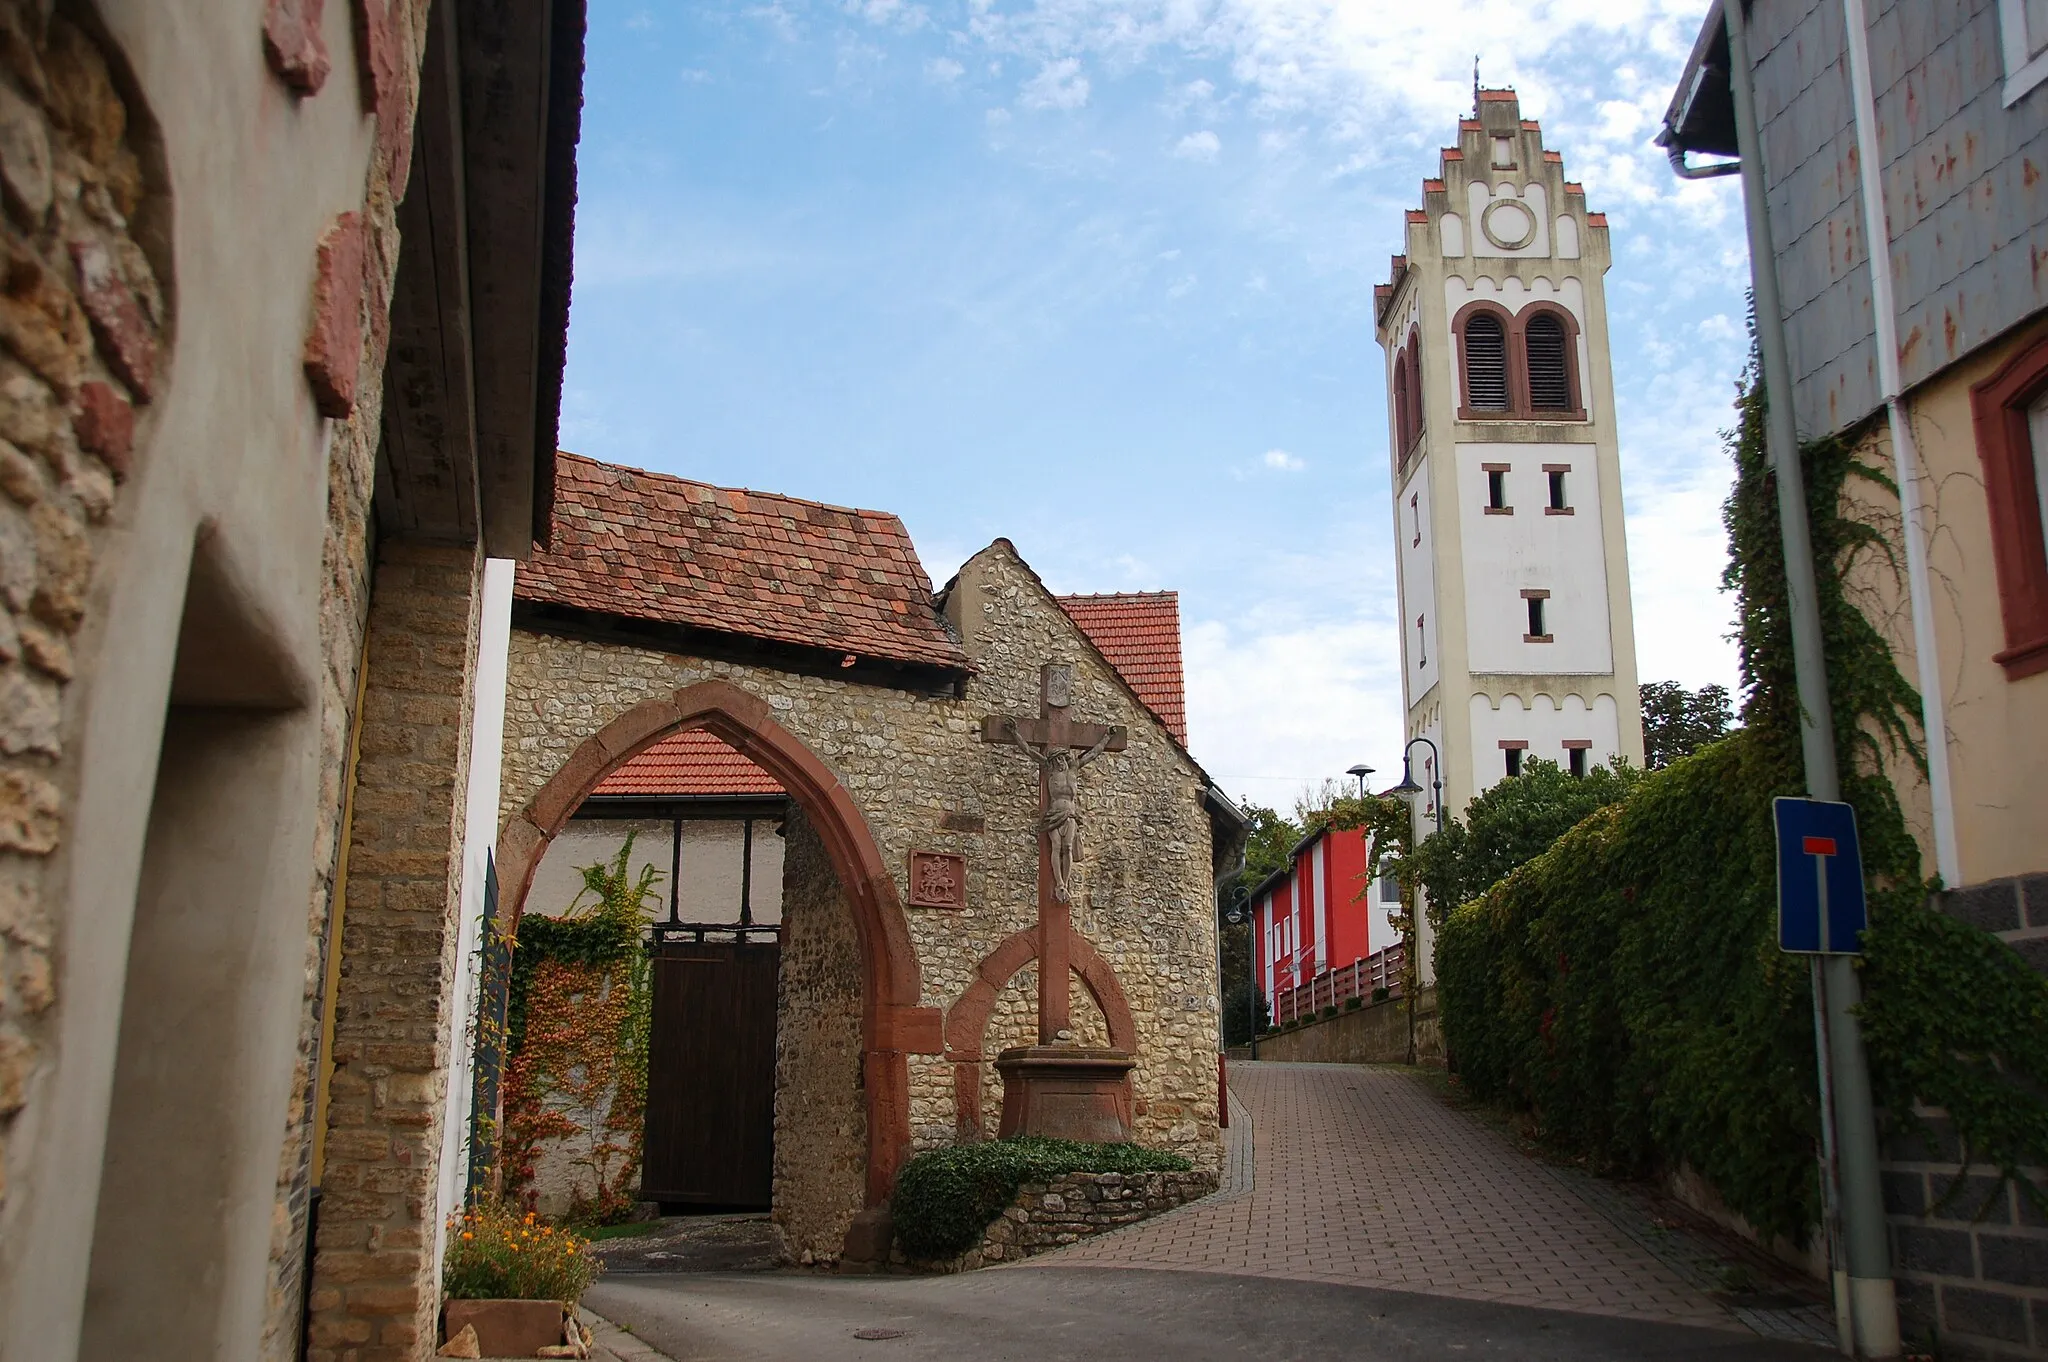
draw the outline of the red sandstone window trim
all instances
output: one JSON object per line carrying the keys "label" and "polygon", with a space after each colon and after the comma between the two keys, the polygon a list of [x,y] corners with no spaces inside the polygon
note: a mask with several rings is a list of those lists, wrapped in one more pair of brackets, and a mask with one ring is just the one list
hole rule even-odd
{"label": "red sandstone window trim", "polygon": [[[1580,326],[1568,309],[1547,301],[1532,302],[1514,314],[1492,300],[1481,299],[1468,303],[1455,314],[1452,326],[1458,340],[1459,420],[1479,422],[1507,420],[1553,422],[1583,422],[1587,420],[1583,384],[1578,357]],[[1506,409],[1476,408],[1471,404],[1466,327],[1472,317],[1483,313],[1497,317],[1501,322],[1506,353],[1508,399]],[[1529,322],[1540,315],[1554,317],[1563,328],[1565,376],[1570,402],[1569,409],[1535,409],[1531,400],[1526,333]]]}
{"label": "red sandstone window trim", "polygon": [[2005,632],[2005,648],[1993,656],[2010,681],[2048,671],[2048,560],[2035,477],[2035,461],[2026,408],[2048,390],[2048,336],[2024,348],[1989,378],[1971,388],[1971,398],[1976,444],[1984,472],[1995,571]]}

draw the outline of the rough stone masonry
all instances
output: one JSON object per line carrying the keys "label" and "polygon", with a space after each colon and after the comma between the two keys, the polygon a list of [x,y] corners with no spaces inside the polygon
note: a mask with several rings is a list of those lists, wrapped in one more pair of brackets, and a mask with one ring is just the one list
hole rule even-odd
{"label": "rough stone masonry", "polygon": [[[1135,1134],[1141,1143],[1182,1153],[1206,1171],[1218,1165],[1212,834],[1200,768],[1075,624],[1011,545],[1000,540],[968,562],[937,602],[975,670],[956,690],[934,694],[733,660],[564,636],[515,621],[510,653],[502,814],[508,828],[604,726],[635,707],[705,681],[722,681],[755,698],[824,765],[858,809],[904,904],[912,851],[949,853],[965,857],[965,907],[905,910],[924,1005],[944,1015],[945,1041],[909,1058],[910,1128],[920,1146],[993,1135],[990,1104],[1000,1096],[991,1061],[1002,1048],[1035,1042],[1038,784],[1015,752],[978,740],[984,716],[1036,710],[1042,663],[1073,664],[1076,718],[1126,727],[1130,744],[1116,761],[1091,765],[1080,794],[1086,839],[1074,900],[1073,1028],[1082,1042],[1112,1042],[1134,1051]],[[849,1060],[859,1035],[829,1022],[821,995],[850,1014],[858,997],[847,930],[791,930],[781,963],[775,1209],[792,1255],[832,1261],[863,1198],[862,1068]],[[793,925],[844,906],[807,885],[830,874],[807,826],[793,819],[784,898]]]}

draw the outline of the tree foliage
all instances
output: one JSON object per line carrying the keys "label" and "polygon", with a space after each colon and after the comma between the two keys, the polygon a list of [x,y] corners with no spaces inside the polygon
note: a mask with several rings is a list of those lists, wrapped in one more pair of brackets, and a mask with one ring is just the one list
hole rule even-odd
{"label": "tree foliage", "polygon": [[1639,688],[1647,768],[1659,769],[1729,734],[1734,720],[1730,693],[1720,684],[1709,684],[1693,692],[1673,681],[1643,683]]}
{"label": "tree foliage", "polygon": [[1449,818],[1442,832],[1425,839],[1415,851],[1417,878],[1427,894],[1432,921],[1440,925],[1445,911],[1476,898],[1517,868],[1546,851],[1563,834],[1598,809],[1623,799],[1640,778],[1640,773],[1622,763],[1592,769],[1583,777],[1574,777],[1554,762],[1532,758],[1517,776],[1499,782],[1470,803],[1463,818]]}

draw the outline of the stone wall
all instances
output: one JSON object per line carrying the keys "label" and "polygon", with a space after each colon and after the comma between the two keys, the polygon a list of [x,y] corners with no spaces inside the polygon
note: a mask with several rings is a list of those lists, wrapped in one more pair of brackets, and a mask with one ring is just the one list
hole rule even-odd
{"label": "stone wall", "polygon": [[[502,810],[508,825],[586,740],[634,705],[704,681],[722,680],[767,703],[774,718],[824,763],[859,808],[905,903],[911,850],[960,853],[968,865],[965,909],[906,911],[925,1005],[949,1010],[976,979],[978,966],[1007,939],[1036,925],[1036,771],[1025,754],[978,738],[983,715],[1038,713],[1040,664],[1063,661],[1075,665],[1075,718],[1128,726],[1129,747],[1094,762],[1083,776],[1084,845],[1075,927],[1115,971],[1134,1018],[1139,1064],[1133,1076],[1137,1139],[1214,1168],[1218,1162],[1214,1039],[1217,1014],[1211,844],[1198,770],[1080,633],[1021,559],[1001,540],[965,567],[946,607],[977,670],[960,696],[920,694],[712,659],[548,635],[515,626],[511,647]],[[921,1141],[942,1141],[960,1126],[953,1064],[920,1056],[910,1064],[910,1109]],[[970,1058],[985,1072],[984,1093],[999,1086],[989,1059],[1023,1027],[1006,1012]],[[1093,1004],[1075,1012],[1090,1027]]]}
{"label": "stone wall", "polygon": [[867,1118],[862,1092],[861,965],[852,916],[818,833],[801,809],[792,803],[785,823],[783,896],[784,912],[778,979],[773,1213],[790,1256],[804,1262],[832,1261],[838,1256],[848,1225],[864,1203]]}
{"label": "stone wall", "polygon": [[1100,1173],[1069,1173],[1045,1183],[1025,1183],[1012,1205],[987,1229],[980,1244],[958,1258],[937,1264],[915,1264],[898,1249],[891,1252],[891,1266],[948,1272],[970,1270],[993,1264],[1021,1260],[1160,1214],[1217,1191],[1218,1173],[1199,1170],[1185,1173],[1159,1172],[1140,1174]]}
{"label": "stone wall", "polygon": [[[1409,1038],[1408,1011],[1400,999],[1390,998],[1274,1035],[1261,1036],[1257,1048],[1259,1061],[1317,1063],[1403,1063],[1407,1059]],[[1440,1067],[1446,1062],[1433,987],[1418,994],[1415,1022],[1417,1062]]]}
{"label": "stone wall", "polygon": [[322,1208],[308,1311],[308,1357],[317,1361],[414,1355],[433,1338],[437,1282],[435,1200],[452,1030],[466,1020],[447,1014],[454,976],[469,746],[470,703],[482,566],[479,550],[386,544],[380,553],[370,613],[367,666],[345,895],[340,990],[337,996]]}
{"label": "stone wall", "polygon": [[64,842],[80,771],[76,742],[67,740],[67,698],[75,672],[74,651],[118,498],[151,427],[149,405],[168,355],[167,257],[160,163],[146,159],[152,131],[142,110],[131,108],[113,74],[120,60],[62,15],[43,22],[44,4],[0,3],[0,183],[6,203],[0,234],[6,269],[0,287],[0,616],[0,1207],[6,1203],[9,1170],[18,1167],[13,1136],[33,1095],[35,1073],[54,1037],[56,922],[44,880],[46,863]]}

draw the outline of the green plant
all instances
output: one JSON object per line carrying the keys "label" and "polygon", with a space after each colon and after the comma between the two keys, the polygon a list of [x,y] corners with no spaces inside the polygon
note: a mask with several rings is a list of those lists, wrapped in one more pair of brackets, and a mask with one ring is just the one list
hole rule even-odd
{"label": "green plant", "polygon": [[537,1151],[544,1141],[583,1141],[575,1160],[590,1172],[591,1191],[579,1191],[569,1214],[578,1224],[616,1224],[631,1215],[642,1154],[651,999],[649,966],[641,943],[645,905],[661,875],[649,864],[636,875],[628,871],[634,839],[630,834],[612,861],[582,868],[584,886],[561,919],[533,915],[522,919],[513,948],[508,1013],[502,1159],[505,1196],[531,1201]]}
{"label": "green plant", "polygon": [[585,1251],[588,1241],[573,1234],[539,1222],[532,1213],[521,1216],[497,1201],[484,1201],[449,1219],[442,1288],[448,1299],[501,1299],[554,1300],[573,1307],[602,1270],[602,1265]]}
{"label": "green plant", "polygon": [[956,1145],[924,1152],[908,1162],[900,1172],[890,1204],[895,1236],[910,1257],[926,1260],[948,1258],[975,1246],[985,1230],[1016,1197],[1023,1185],[1081,1172],[1134,1174],[1188,1171],[1193,1165],[1180,1156],[1131,1144],[1089,1144],[1033,1137]]}
{"label": "green plant", "polygon": [[1328,1019],[1336,1017],[1339,1011],[1336,1005],[1332,1004],[1326,1006],[1321,1009],[1319,1014],[1322,1019]]}
{"label": "green plant", "polygon": [[1391,996],[1391,989],[1387,986],[1377,986],[1372,990],[1371,1001],[1377,1003],[1384,1001]]}
{"label": "green plant", "polygon": [[1364,1006],[1364,999],[1355,995],[1346,1000],[1345,1007],[1346,1011],[1353,1010],[1358,1010]]}
{"label": "green plant", "polygon": [[[1543,1141],[1608,1166],[1639,1169],[1690,1163],[1756,1228],[1800,1240],[1817,1219],[1816,1080],[1807,964],[1776,950],[1772,797],[1804,789],[1773,477],[1763,454],[1761,400],[1753,381],[1742,394],[1732,444],[1738,479],[1725,511],[1745,689],[1744,730],[1635,780],[1622,799],[1595,810],[1543,851],[1453,908],[1437,941],[1438,983],[1445,1037],[1468,1092],[1529,1109]],[[1880,635],[1845,594],[1844,578],[1892,564],[1883,529],[1846,514],[1844,488],[1853,478],[1888,487],[1883,471],[1859,463],[1851,443],[1836,438],[1803,449],[1843,796],[1856,807],[1871,899],[1862,1015],[1876,1093],[1893,1128],[1917,1125],[1917,1103],[1947,1109],[1969,1156],[1996,1167],[2042,1203],[2019,1169],[2048,1160],[2048,984],[1998,940],[1928,910],[1917,850],[1885,773],[1886,761],[1917,763],[1917,702]]]}

